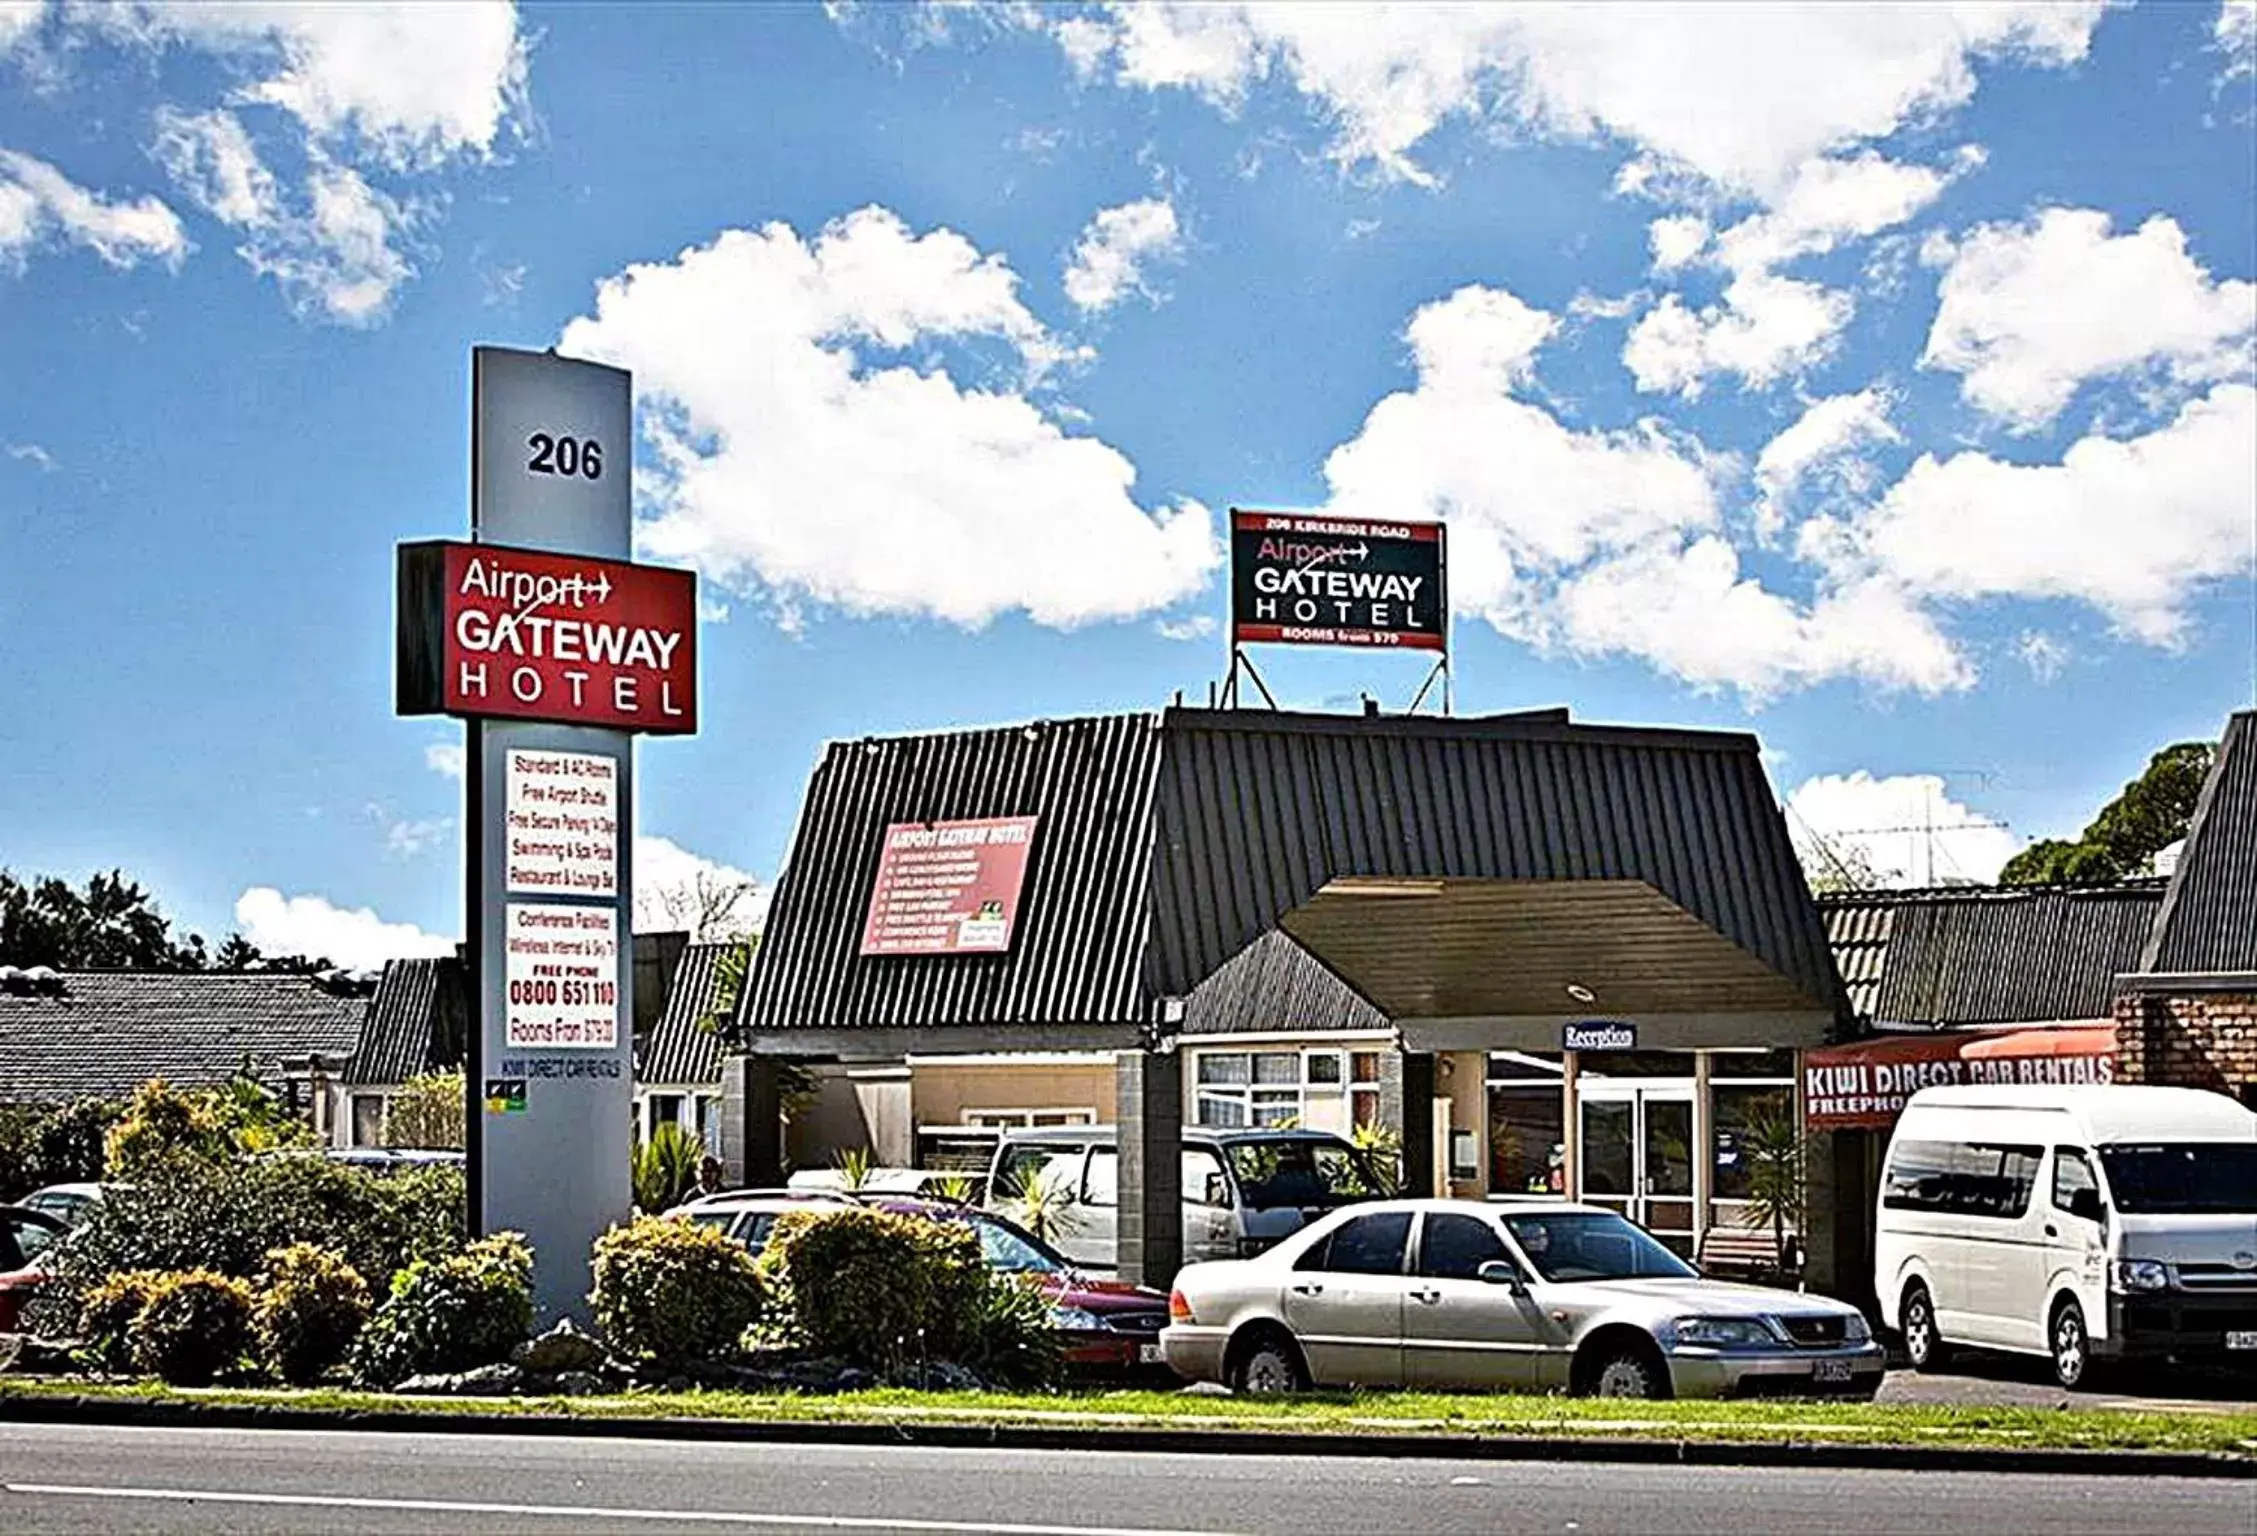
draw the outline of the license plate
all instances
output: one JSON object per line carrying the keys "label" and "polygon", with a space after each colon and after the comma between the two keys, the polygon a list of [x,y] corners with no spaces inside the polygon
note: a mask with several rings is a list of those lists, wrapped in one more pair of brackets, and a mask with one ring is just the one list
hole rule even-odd
{"label": "license plate", "polygon": [[1813,1363],[1813,1381],[1820,1383],[1848,1383],[1852,1378],[1852,1362],[1845,1360],[1822,1360]]}
{"label": "license plate", "polygon": [[2257,1330],[2229,1331],[2225,1337],[2225,1348],[2234,1351],[2257,1351]]}
{"label": "license plate", "polygon": [[1157,1343],[1144,1343],[1139,1345],[1138,1360],[1140,1364],[1163,1364],[1164,1358],[1161,1346]]}

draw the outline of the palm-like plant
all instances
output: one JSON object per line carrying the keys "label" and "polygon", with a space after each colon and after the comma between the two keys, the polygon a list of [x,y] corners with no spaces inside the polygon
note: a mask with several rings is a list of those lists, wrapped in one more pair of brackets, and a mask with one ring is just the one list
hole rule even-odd
{"label": "palm-like plant", "polygon": [[657,1125],[649,1139],[635,1150],[632,1162],[632,1186],[636,1205],[647,1214],[657,1214],[680,1204],[696,1186],[699,1167],[705,1152],[702,1143],[678,1124],[668,1123]]}
{"label": "palm-like plant", "polygon": [[1010,1193],[1007,1200],[1007,1212],[1020,1226],[1044,1243],[1053,1243],[1075,1224],[1075,1195],[1069,1179],[1041,1170],[1025,1175]]}
{"label": "palm-like plant", "polygon": [[1789,1234],[1803,1231],[1807,1209],[1807,1180],[1809,1141],[1791,1115],[1769,1114],[1752,1119],[1740,1137],[1741,1152],[1747,1166],[1748,1184],[1746,1219],[1750,1227],[1770,1227],[1782,1267],[1789,1266]]}
{"label": "palm-like plant", "polygon": [[871,1171],[871,1160],[867,1149],[851,1148],[842,1150],[835,1155],[834,1165],[840,1176],[842,1188],[849,1192],[858,1192],[867,1185]]}
{"label": "palm-like plant", "polygon": [[927,1184],[928,1191],[935,1198],[961,1206],[970,1205],[976,1191],[976,1184],[973,1178],[967,1174],[957,1173],[933,1179]]}

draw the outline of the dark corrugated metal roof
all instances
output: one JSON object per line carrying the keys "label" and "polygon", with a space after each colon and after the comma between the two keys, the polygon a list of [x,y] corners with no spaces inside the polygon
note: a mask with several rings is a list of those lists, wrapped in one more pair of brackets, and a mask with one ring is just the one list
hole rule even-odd
{"label": "dark corrugated metal roof", "polygon": [[1862,893],[1821,898],[1842,971],[1859,1018],[1892,1026],[1949,1026],[2105,1018],[2112,1014],[2116,976],[2136,963],[2164,893],[2159,882],[2092,888],[1989,889]]}
{"label": "dark corrugated metal roof", "polygon": [[720,988],[720,962],[737,944],[691,944],[681,953],[663,1009],[649,1031],[637,1038],[635,1075],[638,1085],[685,1086],[718,1085],[721,1078],[721,1044],[718,1029],[705,1027],[703,1022],[713,1011]]}
{"label": "dark corrugated metal roof", "polygon": [[1321,1032],[1386,1029],[1388,1019],[1285,932],[1274,930],[1262,936],[1199,985],[1186,1001],[1182,1029],[1187,1035],[1275,1032]]}
{"label": "dark corrugated metal roof", "polygon": [[355,1086],[399,1084],[424,1073],[456,1069],[464,1065],[467,1012],[462,964],[456,959],[414,958],[388,962],[368,1011],[358,1048],[342,1072],[343,1082]]}
{"label": "dark corrugated metal roof", "polygon": [[[1823,934],[1750,735],[1574,726],[1558,712],[1485,718],[1355,717],[1175,709],[1160,717],[1131,715],[833,744],[816,770],[738,1022],[747,1031],[1147,1023],[1161,997],[1184,997],[1336,877],[1645,883],[1774,972],[1810,1010],[1834,1013],[1838,993]],[[1039,816],[1020,925],[1007,955],[860,958],[860,934],[887,822]]]}
{"label": "dark corrugated metal roof", "polygon": [[[1149,804],[1161,740],[1158,718],[1137,713],[908,738],[878,738],[830,744],[811,781],[791,855],[779,880],[739,1019],[753,1028],[1140,1023],[1148,1014],[1140,983],[1151,850]],[[1038,817],[1013,947],[1005,954],[861,958],[857,952],[887,824],[1002,816]]]}
{"label": "dark corrugated metal roof", "polygon": [[180,973],[85,972],[65,974],[60,995],[0,991],[0,1102],[49,1102],[87,1096],[121,1098],[152,1076],[186,1087],[225,1083],[248,1057],[261,1075],[271,1074],[279,1062],[318,1053],[339,1062],[354,1050],[370,1000],[361,991],[339,992],[307,977],[261,973]]}
{"label": "dark corrugated metal roof", "polygon": [[2139,968],[2164,973],[2257,971],[2257,711],[2245,711],[2231,717],[2191,821],[2188,837]]}
{"label": "dark corrugated metal roof", "polygon": [[1578,726],[1551,714],[1480,718],[1348,717],[1243,711],[1171,710],[1155,818],[1161,845],[1153,891],[1153,981],[1179,996],[1335,877],[1513,881],[1642,881],[1794,985],[1816,1009],[1833,1012],[1839,994],[1821,926],[1750,734]]}

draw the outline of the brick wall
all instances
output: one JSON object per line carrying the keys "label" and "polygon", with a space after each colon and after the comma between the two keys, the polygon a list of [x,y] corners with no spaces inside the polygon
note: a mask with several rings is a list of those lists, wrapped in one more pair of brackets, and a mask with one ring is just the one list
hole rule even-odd
{"label": "brick wall", "polygon": [[2200,1088],[2222,1092],[2249,1102],[2257,1092],[2257,992],[2209,992],[2184,994],[2131,994],[2118,998],[2115,1015],[2118,1033],[2117,1081]]}

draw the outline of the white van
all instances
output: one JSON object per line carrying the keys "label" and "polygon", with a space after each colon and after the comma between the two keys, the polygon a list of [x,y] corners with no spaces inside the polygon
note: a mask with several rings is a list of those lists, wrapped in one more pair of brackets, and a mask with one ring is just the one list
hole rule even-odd
{"label": "white van", "polygon": [[1901,1335],[1915,1369],[1938,1369],[1952,1344],[2048,1355],[2060,1384],[2074,1388],[2086,1378],[2093,1359],[2153,1355],[2257,1367],[2257,1114],[2218,1094],[2188,1089],[2122,1085],[1955,1087],[1925,1089],[1912,1097],[1895,1127],[1882,1177],[1875,1244],[1875,1280],[1883,1322]]}

